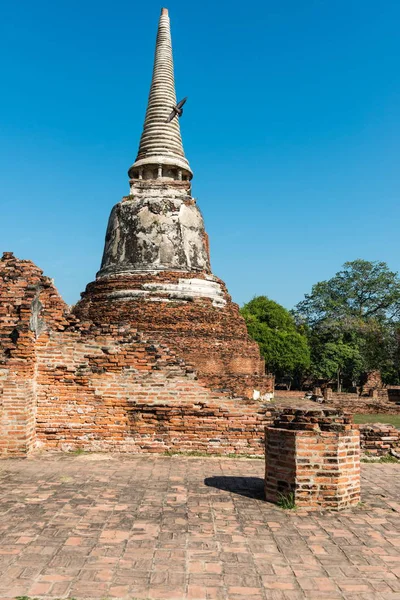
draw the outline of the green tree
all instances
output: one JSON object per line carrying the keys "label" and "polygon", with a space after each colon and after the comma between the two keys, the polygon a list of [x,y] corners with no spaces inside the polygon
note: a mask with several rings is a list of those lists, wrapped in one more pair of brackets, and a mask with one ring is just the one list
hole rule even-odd
{"label": "green tree", "polygon": [[340,388],[342,378],[349,383],[357,381],[362,371],[379,369],[385,382],[394,383],[399,379],[398,354],[398,323],[400,312],[400,280],[397,273],[390,271],[385,262],[371,262],[358,259],[352,262],[345,263],[342,270],[329,280],[317,283],[303,301],[298,304],[294,312],[297,322],[306,324],[308,328],[312,360],[312,369],[314,373],[324,373],[328,379],[329,365],[336,361],[340,365],[338,387]]}
{"label": "green tree", "polygon": [[333,342],[328,342],[322,346],[318,362],[313,362],[313,374],[316,378],[330,380],[328,381],[336,380],[337,388],[340,393],[342,384],[343,379],[352,379],[359,376],[363,370],[363,360],[359,350],[356,346],[345,343],[341,340]]}
{"label": "green tree", "polygon": [[296,312],[302,315],[310,325],[333,321],[346,323],[350,321],[359,320],[365,323],[371,320],[380,322],[397,321],[400,314],[400,280],[397,273],[390,271],[386,263],[377,261],[371,262],[359,259],[354,261],[345,263],[342,270],[329,280],[320,282],[313,286],[311,294],[306,294],[304,300],[297,305]]}
{"label": "green tree", "polygon": [[302,374],[310,367],[310,353],[307,338],[299,328],[290,312],[280,305],[264,296],[257,296],[242,307],[241,313],[245,319],[250,336],[258,342],[262,356],[265,360],[268,370],[278,377],[289,376],[298,382]]}

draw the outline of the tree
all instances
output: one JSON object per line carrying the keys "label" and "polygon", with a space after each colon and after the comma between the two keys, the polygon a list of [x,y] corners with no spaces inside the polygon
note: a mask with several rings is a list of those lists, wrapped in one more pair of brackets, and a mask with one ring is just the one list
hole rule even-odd
{"label": "tree", "polygon": [[266,362],[267,368],[278,377],[289,376],[298,380],[303,372],[310,367],[310,352],[306,336],[299,330],[293,317],[284,307],[264,296],[257,296],[242,307],[241,312],[245,319],[249,334],[259,344],[261,353]]}
{"label": "tree", "polygon": [[358,381],[361,371],[381,370],[384,381],[392,383],[399,377],[398,358],[398,321],[400,314],[400,280],[397,273],[390,271],[385,262],[371,262],[358,259],[352,262],[345,263],[342,270],[329,280],[320,282],[313,286],[311,293],[306,295],[304,300],[297,305],[294,312],[297,322],[308,326],[313,372],[327,374],[330,365],[336,361],[339,375],[338,388],[343,378],[349,382]]}
{"label": "tree", "polygon": [[318,362],[313,364],[313,374],[318,378],[330,381],[336,379],[337,389],[340,393],[343,379],[353,379],[356,374],[357,378],[363,371],[363,362],[362,357],[357,347],[339,340],[335,342],[327,342],[322,348]]}
{"label": "tree", "polygon": [[359,259],[354,261],[345,263],[342,270],[329,280],[320,282],[313,286],[311,294],[306,294],[304,300],[297,305],[296,312],[304,317],[310,325],[320,324],[328,321],[345,322],[351,320],[360,320],[365,323],[371,320],[380,322],[397,321],[400,315],[400,280],[397,273],[390,271],[386,263],[377,261],[371,262]]}

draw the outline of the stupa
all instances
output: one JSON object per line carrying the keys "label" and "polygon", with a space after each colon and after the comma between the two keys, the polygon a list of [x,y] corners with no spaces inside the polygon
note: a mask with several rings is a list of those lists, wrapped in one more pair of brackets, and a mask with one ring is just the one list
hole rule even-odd
{"label": "stupa", "polygon": [[249,338],[244,320],[228,294],[225,284],[212,273],[210,264],[209,243],[201,213],[191,193],[191,181],[193,173],[184,152],[178,115],[168,122],[168,118],[177,103],[175,87],[170,21],[167,9],[163,7],[159,21],[152,78],[143,131],[136,160],[128,170],[130,193],[112,209],[108,225],[102,262],[95,281],[88,285],[74,311],[81,319],[89,319],[98,324],[128,322],[153,339],[166,343],[216,389],[228,388],[237,393],[259,397],[270,389],[270,379],[264,376],[265,368],[256,343]]}
{"label": "stupa", "polygon": [[68,451],[77,449],[125,452],[201,451],[216,454],[262,454],[264,450],[264,427],[273,417],[266,401],[273,393],[274,377],[266,375],[257,344],[249,338],[245,323],[222,282],[211,271],[207,236],[201,214],[191,193],[192,172],[183,149],[178,118],[167,119],[176,106],[169,17],[163,8],[158,29],[154,69],[145,121],[137,158],[129,170],[130,193],[112,209],[107,230],[103,260],[95,281],[89,284],[77,305],[71,309],[62,299],[51,280],[30,260],[22,260],[6,251],[0,259],[0,456],[25,456],[38,448]]}

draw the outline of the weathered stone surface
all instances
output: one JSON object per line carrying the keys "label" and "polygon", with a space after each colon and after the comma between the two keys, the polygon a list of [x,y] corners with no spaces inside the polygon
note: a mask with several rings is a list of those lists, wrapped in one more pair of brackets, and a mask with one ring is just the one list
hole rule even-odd
{"label": "weathered stone surface", "polygon": [[265,366],[256,343],[248,335],[246,326],[236,304],[232,302],[223,282],[211,273],[208,239],[201,214],[191,194],[191,185],[182,171],[181,161],[184,156],[177,117],[167,124],[167,118],[176,99],[174,86],[171,42],[167,12],[163,11],[160,20],[153,77],[146,118],[137,161],[130,170],[131,194],[113,208],[107,231],[102,265],[95,281],[88,285],[73,313],[81,319],[89,319],[99,327],[105,324],[123,324],[137,328],[145,337],[167,345],[177,356],[195,369],[200,380],[218,390],[229,388],[234,395],[244,393],[249,398],[264,398],[274,393],[271,388],[272,378],[265,375]]}
{"label": "weathered stone surface", "polygon": [[135,182],[131,196],[126,197],[114,207],[111,213],[107,230],[104,253],[99,278],[111,274],[164,270],[202,271],[210,273],[210,266],[208,250],[208,241],[204,226],[203,219],[194,199],[190,195],[190,182],[166,182],[155,181],[151,182]]}
{"label": "weathered stone surface", "polygon": [[167,119],[177,101],[175,89],[170,22],[167,9],[162,9],[158,27],[152,79],[144,125],[136,160],[129,170],[129,174],[131,178],[155,179],[159,177],[166,177],[174,179],[182,178],[189,179],[193,176],[184,153],[180,131],[180,127],[178,117],[167,123]]}

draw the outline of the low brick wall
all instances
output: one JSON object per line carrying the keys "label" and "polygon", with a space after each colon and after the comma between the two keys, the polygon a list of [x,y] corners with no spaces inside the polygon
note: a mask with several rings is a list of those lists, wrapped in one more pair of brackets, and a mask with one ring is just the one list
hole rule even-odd
{"label": "low brick wall", "polygon": [[[338,393],[330,391],[325,396],[325,402],[327,406],[331,406],[349,413],[372,414],[378,413],[389,414],[400,414],[400,403],[396,405],[396,401],[400,402],[400,391],[396,388],[386,388],[383,394],[377,394],[376,397],[370,396],[360,396],[354,393]],[[275,390],[275,397],[278,401],[281,399],[293,399],[298,404],[304,397],[304,392],[300,391],[295,391]]]}
{"label": "low brick wall", "polygon": [[359,413],[360,414],[400,414],[400,406],[383,398],[375,398],[367,396],[358,396],[355,394],[336,394],[334,393],[327,398],[326,402],[328,405],[353,414]]}
{"label": "low brick wall", "polygon": [[[381,390],[375,390],[376,393],[370,396],[361,396],[355,393],[348,393],[344,392],[338,393],[329,389],[324,391],[324,395],[326,404],[350,413],[371,414],[379,413],[390,414],[400,414],[400,389],[395,386],[390,386]],[[304,396],[305,392],[297,391],[275,390],[275,397],[277,400],[282,399],[291,399],[300,401]]]}
{"label": "low brick wall", "polygon": [[280,498],[293,494],[295,504],[300,507],[339,509],[355,505],[360,501],[360,441],[359,430],[352,422],[352,418],[334,409],[307,410],[293,409],[285,409],[275,420],[272,427],[266,427],[266,457],[265,496],[268,501],[278,502]]}
{"label": "low brick wall", "polygon": [[378,423],[374,424],[364,424],[360,425],[360,430],[361,448],[365,452],[379,456],[387,454],[391,449],[400,452],[400,430],[393,426],[388,424],[383,424]]}

